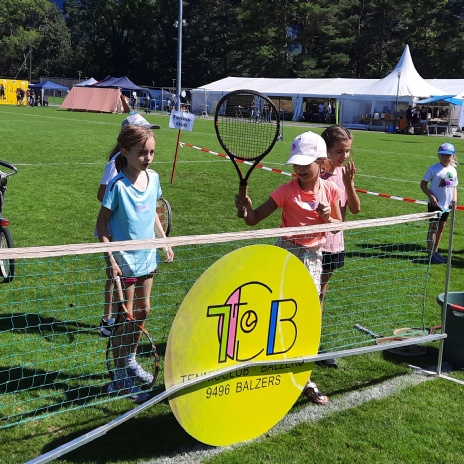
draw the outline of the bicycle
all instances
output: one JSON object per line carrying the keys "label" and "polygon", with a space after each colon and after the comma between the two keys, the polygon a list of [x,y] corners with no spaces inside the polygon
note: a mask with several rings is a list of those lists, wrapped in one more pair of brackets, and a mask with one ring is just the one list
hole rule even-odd
{"label": "bicycle", "polygon": [[[3,216],[3,211],[9,177],[16,174],[18,170],[13,164],[0,160],[0,166],[7,168],[9,172],[4,172],[0,169],[0,248],[13,248],[14,246],[11,234],[7,227],[9,226],[10,222],[8,219]],[[15,268],[15,259],[8,259],[6,260],[0,260],[0,278],[3,278],[3,283],[8,283],[13,280]]]}

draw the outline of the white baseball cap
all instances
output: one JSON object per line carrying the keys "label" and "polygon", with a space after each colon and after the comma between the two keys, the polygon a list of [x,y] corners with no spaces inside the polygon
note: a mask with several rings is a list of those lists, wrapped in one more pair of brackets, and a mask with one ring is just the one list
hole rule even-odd
{"label": "white baseball cap", "polygon": [[324,139],[319,135],[313,132],[309,131],[297,136],[292,142],[290,150],[290,156],[285,165],[290,165],[294,164],[299,165],[308,165],[321,158],[327,158],[327,148]]}
{"label": "white baseball cap", "polygon": [[133,113],[135,114],[130,114],[127,118],[122,121],[121,128],[124,128],[125,126],[132,125],[138,125],[144,127],[146,127],[152,129],[160,129],[160,125],[152,124],[145,119],[144,117],[137,113]]}

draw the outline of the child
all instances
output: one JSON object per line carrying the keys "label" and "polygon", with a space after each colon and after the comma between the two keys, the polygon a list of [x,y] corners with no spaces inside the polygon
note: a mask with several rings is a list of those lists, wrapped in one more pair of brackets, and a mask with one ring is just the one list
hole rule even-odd
{"label": "child", "polygon": [[452,203],[457,204],[457,187],[458,183],[457,172],[455,166],[455,148],[453,144],[449,143],[443,143],[438,150],[439,163],[434,164],[428,168],[420,184],[421,189],[428,196],[428,212],[442,211],[438,224],[436,219],[431,219],[429,223],[429,228],[427,238],[427,247],[430,261],[434,264],[442,264],[446,262],[446,258],[437,252],[449,213],[450,208]]}
{"label": "child", "polygon": [[[110,242],[111,238],[116,241],[154,238],[155,221],[159,222],[156,212],[156,200],[162,195],[158,174],[148,168],[154,157],[155,139],[152,131],[148,128],[136,125],[129,125],[121,130],[118,139],[120,153],[114,162],[118,173],[108,185],[105,192],[97,222],[97,231],[100,242]],[[120,275],[125,285],[126,306],[129,313],[134,316],[139,325],[143,325],[150,308],[150,296],[153,278],[157,265],[157,249],[147,249],[105,253],[108,278],[114,278]],[[114,392],[125,389],[142,401],[140,388],[133,384],[134,377],[145,383],[150,383],[153,377],[136,362],[135,356],[139,335],[135,334],[136,341],[132,345],[124,368],[115,368],[115,378],[108,388],[108,392]],[[172,258],[172,251],[169,247],[164,250]],[[134,295],[137,299],[137,305],[134,312]],[[112,232],[110,237],[108,223]],[[163,229],[159,223],[158,228]]]}
{"label": "child", "polygon": [[[105,284],[105,291],[104,314],[100,322],[100,334],[104,337],[109,337],[111,334],[111,330],[115,320],[112,317],[112,298],[114,287],[112,278],[108,278]],[[115,160],[121,151],[118,143],[110,153],[108,162],[106,165],[97,194],[97,198],[100,204],[103,200],[107,185],[118,173],[115,166]],[[138,114],[132,114],[122,121],[121,130],[128,125],[132,124],[153,129],[160,129],[159,125],[150,124],[145,118]]]}
{"label": "child", "polygon": [[[334,182],[342,191],[340,199],[340,209],[343,221],[345,221],[347,205],[353,215],[360,213],[360,201],[354,186],[354,180],[356,169],[353,162],[349,161],[344,165],[351,155],[351,149],[353,138],[351,132],[347,129],[338,125],[334,125],[326,129],[321,135],[327,146],[327,159],[324,163],[321,172],[321,178],[327,180]],[[344,238],[343,231],[326,234],[326,241],[322,248],[323,254],[323,272],[321,278],[321,306],[323,304],[328,282],[334,270],[344,266]]]}
{"label": "child", "polygon": [[[354,163],[350,160],[344,167],[343,165],[350,157],[353,138],[351,132],[347,129],[338,125],[334,125],[326,129],[321,135],[327,146],[327,159],[324,163],[321,173],[321,178],[332,181],[341,189],[340,204],[340,208],[342,219],[345,222],[347,204],[352,214],[358,214],[360,210],[360,201],[354,186],[354,178],[356,171]],[[321,308],[322,310],[329,280],[334,270],[343,267],[345,258],[344,249],[344,239],[343,230],[338,232],[326,234],[326,241],[322,248],[323,259],[322,264],[321,287]],[[328,359],[317,363],[320,365],[331,367],[339,367],[334,359]]]}
{"label": "child", "polygon": [[[333,183],[320,178],[320,165],[327,157],[326,145],[321,136],[309,131],[296,137],[291,145],[290,156],[286,164],[291,164],[297,177],[286,184],[280,186],[271,193],[269,199],[256,209],[252,210],[252,201],[248,196],[244,202],[237,196],[235,202],[237,209],[247,212],[244,219],[247,225],[255,225],[278,209],[282,208],[282,216],[281,227],[289,227],[341,222],[342,218],[339,205],[339,188]],[[316,233],[307,236],[280,238],[276,244],[293,253],[303,262],[310,273],[319,293],[322,267],[322,254],[321,247],[325,241],[325,233]],[[302,393],[316,404],[325,405],[329,402],[328,397],[320,392],[315,383],[309,379]]]}

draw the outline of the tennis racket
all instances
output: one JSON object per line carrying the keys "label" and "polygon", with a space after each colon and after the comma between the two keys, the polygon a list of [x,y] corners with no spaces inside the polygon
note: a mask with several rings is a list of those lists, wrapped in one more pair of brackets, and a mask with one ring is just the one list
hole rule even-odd
{"label": "tennis racket", "polygon": [[[364,327],[359,324],[355,324],[355,328],[369,335],[375,339],[375,344],[380,345],[386,343],[397,341],[402,341],[408,338],[412,338],[410,337],[394,333],[394,336],[389,336],[385,337],[370,330]],[[422,355],[426,353],[426,349],[418,345],[409,345],[402,347],[397,347],[388,349],[389,353],[405,356],[417,356]],[[416,331],[416,337],[418,336]]]}
{"label": "tennis racket", "polygon": [[157,201],[156,210],[166,236],[170,236],[169,235],[171,229],[172,219],[172,212],[170,204],[164,197],[160,197]]}
{"label": "tennis racket", "polygon": [[145,389],[151,388],[155,384],[159,369],[159,359],[154,341],[143,325],[137,323],[133,316],[130,315],[124,303],[124,295],[119,277],[115,277],[114,281],[118,296],[118,313],[116,314],[113,334],[109,337],[106,352],[106,361],[109,374],[112,381],[115,381],[115,369],[125,370],[127,357],[136,342],[137,344],[136,360],[143,370],[151,375],[153,379],[148,382],[144,382],[136,377],[133,379],[135,384]]}
{"label": "tennis racket", "polygon": [[[279,137],[280,131],[280,117],[274,104],[269,98],[257,92],[249,90],[237,90],[224,95],[217,104],[214,120],[216,134],[219,142],[235,166],[240,180],[239,195],[242,200],[246,200],[248,180],[251,173],[258,164],[272,149]],[[237,161],[252,165],[244,177]],[[246,212],[238,211],[237,215],[245,218]]]}

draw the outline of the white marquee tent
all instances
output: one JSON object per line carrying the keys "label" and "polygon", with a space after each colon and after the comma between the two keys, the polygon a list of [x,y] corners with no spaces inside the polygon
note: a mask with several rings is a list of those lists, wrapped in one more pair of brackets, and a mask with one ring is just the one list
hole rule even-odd
{"label": "white marquee tent", "polygon": [[324,78],[303,79],[273,78],[256,78],[228,77],[191,91],[192,113],[203,113],[206,104],[207,112],[214,113],[217,103],[223,95],[234,90],[245,89],[258,91],[274,99],[291,99],[293,104],[293,120],[297,121],[301,120],[304,109],[304,98],[311,98],[320,99],[326,101],[330,99],[338,101],[343,93],[355,92],[359,89],[377,81],[377,79]]}
{"label": "white marquee tent", "polygon": [[395,114],[406,110],[407,106],[419,99],[434,96],[447,95],[445,91],[432,85],[420,76],[413,63],[408,45],[406,45],[401,58],[395,68],[385,77],[355,93],[343,94],[341,99],[340,124],[350,128],[364,128],[384,130],[384,124],[376,122],[381,120],[386,113]]}
{"label": "white marquee tent", "polygon": [[[270,97],[277,103],[281,103],[280,99],[289,101],[293,112],[293,121],[302,120],[305,99],[319,99],[323,101],[333,100],[340,105],[339,114],[339,123],[351,127],[383,129],[383,126],[374,126],[371,121],[376,115],[380,119],[384,109],[395,113],[398,100],[398,110],[404,112],[408,104],[412,104],[418,99],[444,95],[455,95],[464,93],[464,79],[423,79],[416,70],[411,57],[409,46],[407,44],[396,67],[384,79],[322,78],[303,79],[297,78],[262,78],[228,77],[191,90],[191,111],[199,115],[205,111],[210,114],[214,113],[218,102],[223,95],[234,90],[245,89],[258,91]],[[362,115],[366,116],[371,122],[359,124]]]}

